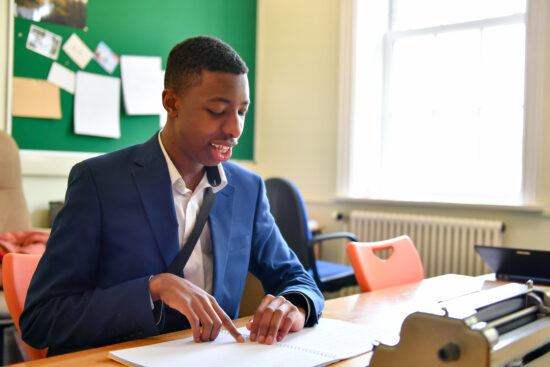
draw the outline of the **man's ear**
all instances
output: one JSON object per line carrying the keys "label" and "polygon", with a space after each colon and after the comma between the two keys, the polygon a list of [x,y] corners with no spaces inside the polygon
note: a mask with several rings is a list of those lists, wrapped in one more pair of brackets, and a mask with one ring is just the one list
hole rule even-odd
{"label": "man's ear", "polygon": [[178,114],[177,112],[177,108],[178,98],[176,94],[173,90],[169,89],[164,89],[162,93],[162,102],[165,109],[167,111],[168,117],[172,118],[176,118]]}

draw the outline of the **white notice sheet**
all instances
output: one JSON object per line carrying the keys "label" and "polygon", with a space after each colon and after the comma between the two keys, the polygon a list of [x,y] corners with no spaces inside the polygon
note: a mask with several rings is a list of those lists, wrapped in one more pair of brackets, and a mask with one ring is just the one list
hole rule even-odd
{"label": "white notice sheet", "polygon": [[120,138],[120,79],[113,77],[79,71],[76,76],[76,86],[74,108],[74,132],[78,134],[114,138]]}
{"label": "white notice sheet", "polygon": [[47,78],[48,82],[52,83],[72,94],[74,94],[75,84],[75,72],[56,62],[53,62],[51,67]]}
{"label": "white notice sheet", "polygon": [[86,67],[93,56],[93,53],[81,39],[74,32],[65,43],[62,48],[69,57],[82,69]]}
{"label": "white notice sheet", "polygon": [[161,112],[159,107],[161,99],[162,85],[161,80],[162,76],[161,57],[122,55],[120,63],[124,105],[127,115],[157,115]]}
{"label": "white notice sheet", "polygon": [[159,94],[158,103],[160,104],[159,109],[159,124],[160,128],[163,128],[166,123],[167,117],[167,112],[164,107],[162,103],[162,92],[164,89],[164,78],[165,72],[166,71],[162,70],[160,76],[159,87],[158,96]]}

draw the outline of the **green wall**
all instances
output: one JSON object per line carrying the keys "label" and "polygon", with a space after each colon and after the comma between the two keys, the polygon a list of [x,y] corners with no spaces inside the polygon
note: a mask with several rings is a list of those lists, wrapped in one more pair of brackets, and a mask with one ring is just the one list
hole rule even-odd
{"label": "green wall", "polygon": [[[103,41],[118,55],[162,56],[163,69],[169,52],[174,45],[191,36],[206,34],[221,38],[232,46],[243,57],[249,68],[250,93],[252,102],[243,134],[233,155],[234,159],[252,160],[253,156],[256,34],[256,0],[165,0],[161,1],[143,0],[89,0],[87,11],[87,26],[85,30],[44,22],[34,22],[18,17],[14,18],[14,57],[13,76],[47,79],[52,60],[29,50],[25,46],[30,25],[35,24],[62,36],[64,43],[74,31],[93,52],[99,42]],[[12,117],[12,134],[21,149],[92,152],[107,152],[145,141],[159,129],[159,117],[155,115],[149,116],[129,116],[125,114],[121,99],[121,114],[120,118],[121,138],[115,139],[73,134],[73,95],[61,89],[62,119],[43,119]],[[74,71],[81,70],[61,49],[57,62]],[[92,59],[84,70],[93,73],[108,75],[98,63]],[[112,75],[120,77],[120,64]]]}

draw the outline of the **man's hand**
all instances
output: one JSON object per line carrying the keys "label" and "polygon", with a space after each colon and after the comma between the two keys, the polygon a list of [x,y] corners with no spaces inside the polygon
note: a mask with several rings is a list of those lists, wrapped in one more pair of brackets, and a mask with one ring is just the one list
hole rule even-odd
{"label": "man's hand", "polygon": [[279,341],[283,340],[290,331],[295,332],[300,330],[304,327],[306,315],[304,310],[294,305],[282,296],[275,297],[268,294],[263,298],[254,315],[253,319],[246,324],[247,329],[250,330],[250,340],[271,345],[275,340]]}
{"label": "man's hand", "polygon": [[[155,301],[161,300],[170,307],[177,310],[187,317],[190,324],[195,342],[215,340],[219,333],[223,325],[238,342],[244,342],[243,336],[239,333],[231,320],[217,303],[214,297],[192,283],[185,279],[169,273],[161,273],[151,278],[149,283],[151,298]],[[202,333],[200,328],[202,324]]]}

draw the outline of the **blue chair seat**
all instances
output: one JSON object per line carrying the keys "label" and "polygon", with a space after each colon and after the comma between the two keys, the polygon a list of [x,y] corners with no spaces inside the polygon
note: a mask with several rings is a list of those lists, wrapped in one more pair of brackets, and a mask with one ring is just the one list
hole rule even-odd
{"label": "blue chair seat", "polygon": [[342,243],[342,239],[350,241],[357,241],[356,236],[347,232],[323,234],[313,237],[308,225],[308,218],[304,201],[297,187],[289,179],[279,178],[270,178],[265,181],[266,191],[270,206],[270,210],[281,233],[291,249],[295,252],[299,260],[312,276],[321,291],[336,291],[343,287],[358,285],[352,267],[340,264],[315,259],[314,245],[324,243],[330,240],[339,240],[332,243]]}
{"label": "blue chair seat", "polygon": [[[340,278],[350,276],[354,276],[354,272],[352,267],[346,265],[324,261],[322,260],[316,260],[316,264],[319,277],[323,281],[328,281],[335,278]],[[314,276],[313,269],[310,268],[308,271],[312,277]]]}

